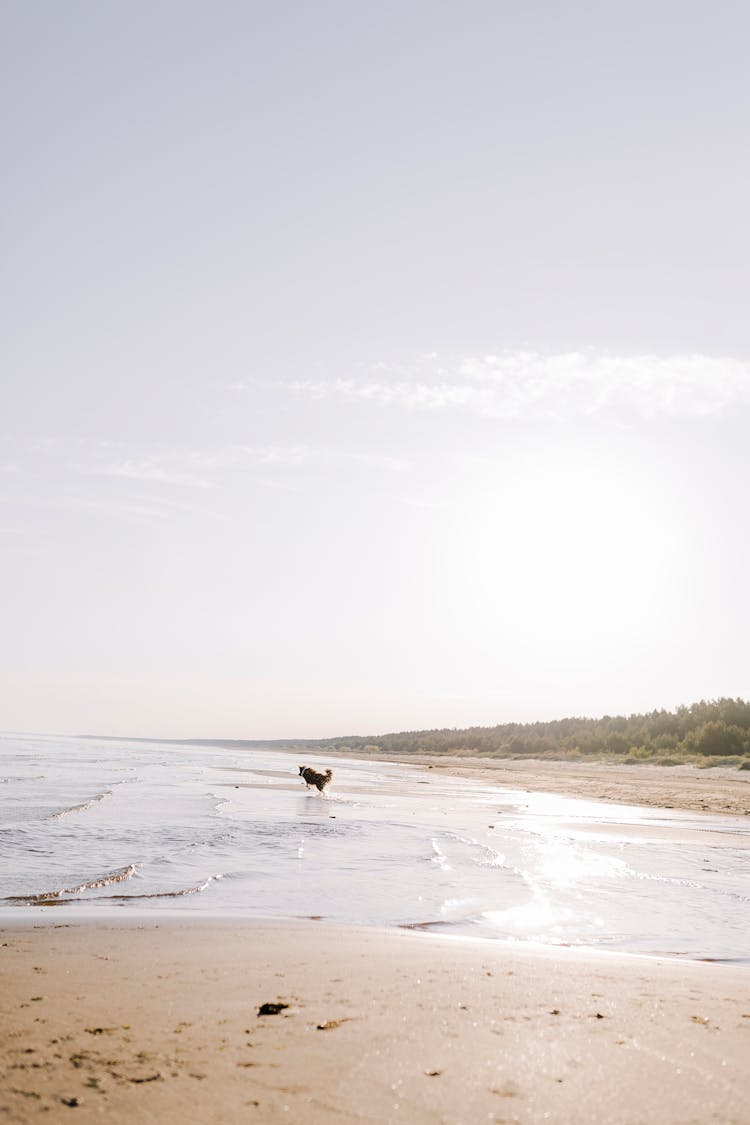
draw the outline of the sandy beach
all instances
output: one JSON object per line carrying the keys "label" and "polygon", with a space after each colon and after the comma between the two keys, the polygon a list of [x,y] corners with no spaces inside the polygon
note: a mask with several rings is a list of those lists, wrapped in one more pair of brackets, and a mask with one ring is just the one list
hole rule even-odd
{"label": "sandy beach", "polygon": [[724,767],[705,769],[687,764],[670,767],[649,764],[629,764],[496,758],[475,758],[464,756],[396,755],[388,754],[387,760],[412,764],[451,775],[511,789],[554,793],[591,799],[662,808],[670,808],[729,815],[750,815],[750,772]]}
{"label": "sandy beach", "polygon": [[0,1058],[3,1072],[0,1112],[7,1121],[218,1122],[476,1122],[747,1123],[750,1100],[750,972],[738,967],[505,945],[414,933],[331,928],[319,923],[63,923],[5,926],[1,936]]}
{"label": "sandy beach", "polygon": [[[627,940],[664,940],[655,952],[684,951],[682,911],[675,926],[665,905],[683,891],[674,839],[700,837],[700,888],[689,891],[696,916],[684,920],[684,931],[702,934],[698,947],[726,962],[608,952],[573,944],[550,946],[446,934],[435,907],[416,906],[430,876],[447,880],[435,902],[467,891],[481,867],[462,859],[461,834],[514,850],[514,815],[533,821],[517,791],[560,793],[599,800],[740,815],[750,812],[748,774],[728,770],[451,758],[407,759],[430,775],[397,772],[375,802],[371,770],[337,768],[352,792],[337,804],[292,792],[287,761],[255,761],[242,789],[238,764],[218,757],[206,790],[218,786],[226,816],[192,804],[193,788],[179,782],[176,759],[156,760],[151,748],[135,801],[133,781],[108,791],[104,756],[89,801],[70,790],[71,805],[36,826],[45,864],[60,858],[52,846],[72,836],[84,852],[139,814],[138,855],[146,849],[149,801],[156,779],[168,795],[181,849],[190,855],[231,828],[239,841],[223,856],[228,879],[218,878],[212,910],[195,894],[193,910],[157,912],[148,892],[141,908],[86,898],[86,888],[122,894],[122,872],[78,886],[65,881],[75,905],[7,909],[0,930],[0,1119],[9,1121],[216,1122],[405,1122],[469,1125],[482,1121],[571,1125],[706,1125],[747,1125],[750,1100],[750,979],[742,919],[743,882],[732,883],[730,857],[745,845],[737,822],[659,829],[668,877],[662,884],[635,850],[619,879],[575,866],[609,853],[603,842],[582,852],[564,836],[539,853],[543,859],[567,847],[566,873],[581,890],[569,909],[592,922],[592,936],[619,934],[617,913],[598,923],[614,899],[637,925]],[[452,775],[497,786],[497,828],[457,801],[460,832],[428,827],[451,856],[418,847],[407,863],[388,863],[389,878],[409,892],[411,928],[355,925],[318,918],[338,904],[321,874],[339,886],[354,865],[346,893],[376,899],[378,851],[395,831],[404,848],[417,829],[418,794],[437,794],[444,815],[453,803]],[[473,914],[545,902],[545,875],[521,849],[513,863],[488,868],[522,884],[521,896],[479,902]],[[293,922],[238,915],[237,906],[251,896]],[[731,953],[716,954],[716,927],[739,934]],[[250,831],[262,813],[269,848],[259,850]],[[134,888],[151,889],[147,872],[132,878]],[[163,794],[151,810],[161,831]],[[241,889],[222,900],[222,886]],[[496,853],[485,844],[478,861]],[[55,792],[69,781],[54,776]],[[187,866],[178,885],[194,876]],[[423,916],[437,931],[420,928]]]}

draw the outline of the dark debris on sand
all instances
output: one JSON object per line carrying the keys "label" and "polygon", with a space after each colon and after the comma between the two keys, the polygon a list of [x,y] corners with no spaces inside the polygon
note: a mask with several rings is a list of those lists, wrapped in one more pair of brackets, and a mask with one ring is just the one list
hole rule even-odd
{"label": "dark debris on sand", "polygon": [[281,1002],[265,1002],[259,1006],[257,1016],[275,1015],[278,1014],[289,1007],[288,1004]]}

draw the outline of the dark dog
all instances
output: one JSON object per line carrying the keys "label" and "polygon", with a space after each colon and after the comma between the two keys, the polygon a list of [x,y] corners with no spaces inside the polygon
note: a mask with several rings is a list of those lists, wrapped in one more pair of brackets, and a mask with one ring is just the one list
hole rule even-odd
{"label": "dark dog", "polygon": [[321,793],[327,784],[329,784],[332,778],[332,770],[328,769],[323,773],[317,771],[310,767],[299,766],[299,774],[305,782],[308,788],[315,786]]}

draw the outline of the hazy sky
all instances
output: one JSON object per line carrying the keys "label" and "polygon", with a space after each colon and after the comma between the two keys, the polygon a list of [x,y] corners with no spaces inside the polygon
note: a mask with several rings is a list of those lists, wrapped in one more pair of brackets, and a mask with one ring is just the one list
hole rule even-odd
{"label": "hazy sky", "polygon": [[749,76],[750,6],[742,0],[455,0],[243,2],[2,0],[0,4],[2,363],[0,478],[0,729],[172,736],[274,737],[327,735],[637,711],[726,694],[750,696],[750,557]]}

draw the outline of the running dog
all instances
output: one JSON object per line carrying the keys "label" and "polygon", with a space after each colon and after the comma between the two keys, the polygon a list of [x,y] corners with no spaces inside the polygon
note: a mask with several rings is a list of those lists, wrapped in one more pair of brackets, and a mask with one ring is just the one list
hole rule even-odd
{"label": "running dog", "polygon": [[308,789],[314,786],[322,793],[326,785],[330,783],[333,775],[331,769],[327,769],[324,774],[310,767],[299,766],[299,774],[306,784]]}

